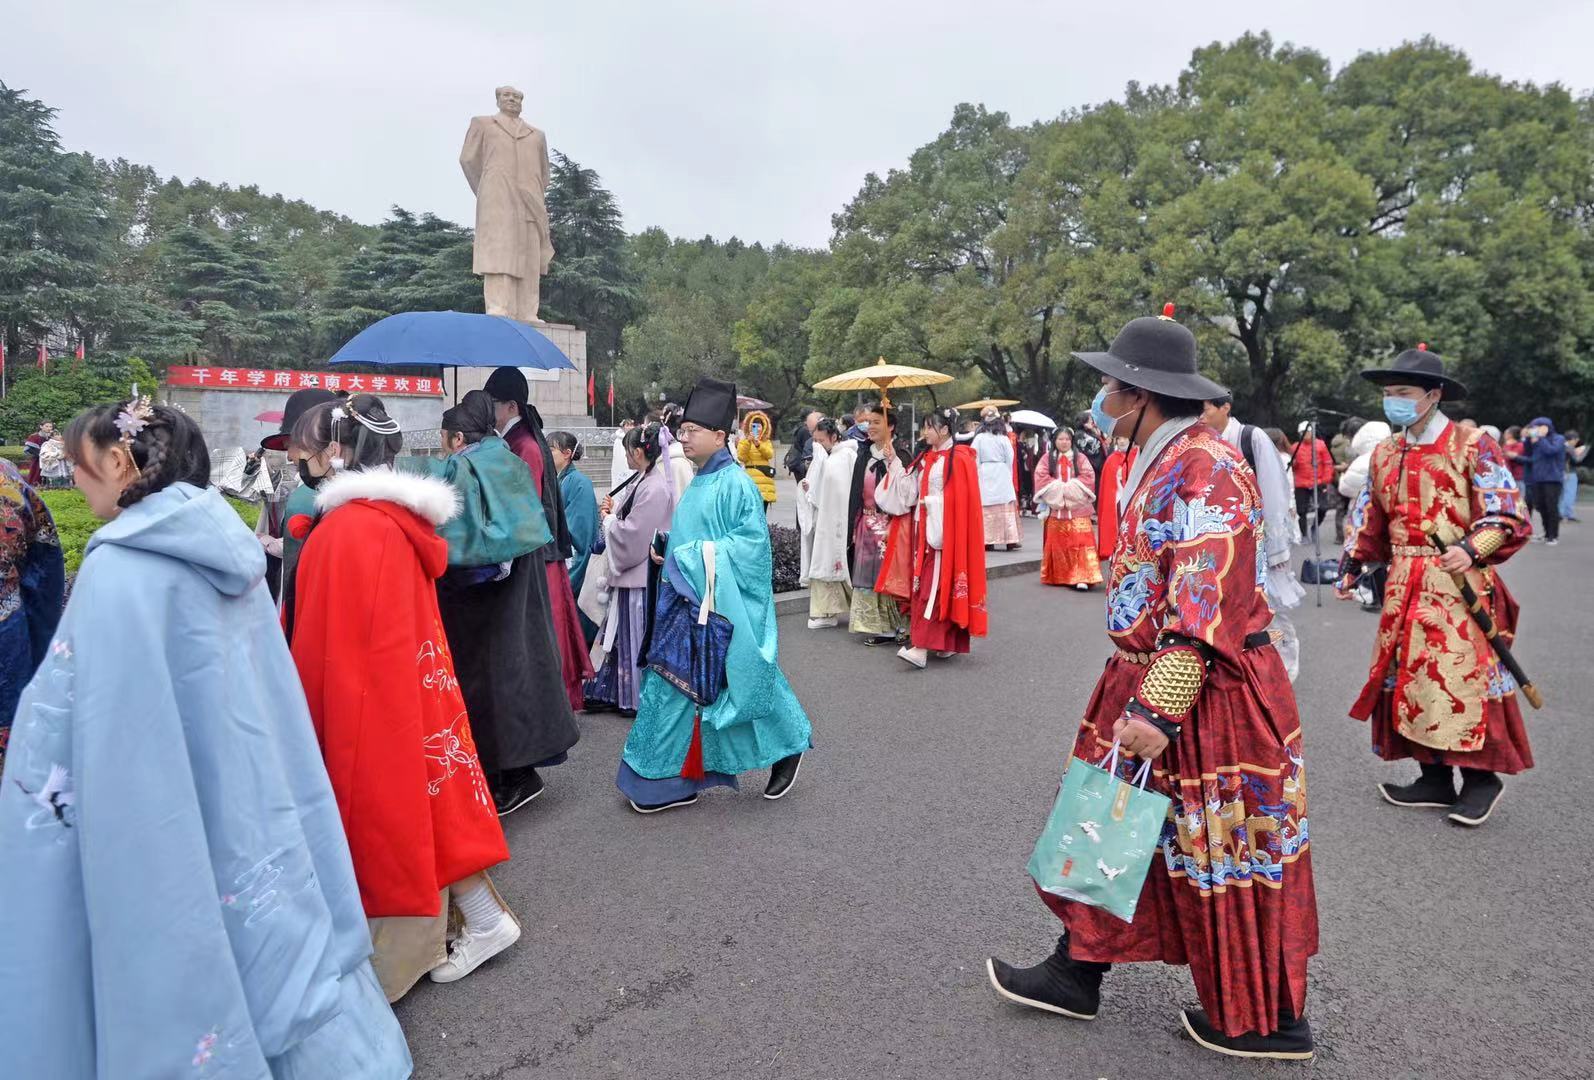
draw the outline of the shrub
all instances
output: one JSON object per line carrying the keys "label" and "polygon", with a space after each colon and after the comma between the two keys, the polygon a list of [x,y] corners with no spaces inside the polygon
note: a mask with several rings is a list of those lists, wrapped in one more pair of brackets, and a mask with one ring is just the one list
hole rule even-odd
{"label": "shrub", "polygon": [[801,534],[794,528],[776,525],[770,525],[772,553],[772,575],[773,591],[778,594],[799,589],[801,562]]}
{"label": "shrub", "polygon": [[[49,508],[62,544],[67,574],[71,577],[76,574],[81,565],[85,548],[90,538],[102,523],[89,509],[84,496],[76,488],[40,490],[41,497]],[[255,527],[260,510],[259,506],[229,498],[228,501],[251,529]]]}

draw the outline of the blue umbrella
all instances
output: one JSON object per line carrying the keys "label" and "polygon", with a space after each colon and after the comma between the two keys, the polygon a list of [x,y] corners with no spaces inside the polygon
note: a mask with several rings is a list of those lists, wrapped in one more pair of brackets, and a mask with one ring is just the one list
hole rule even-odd
{"label": "blue umbrella", "polygon": [[357,363],[387,366],[410,365],[437,365],[457,367],[513,367],[545,370],[576,369],[576,365],[548,338],[529,325],[503,317],[450,311],[400,313],[383,319],[361,331],[330,358],[329,364]]}

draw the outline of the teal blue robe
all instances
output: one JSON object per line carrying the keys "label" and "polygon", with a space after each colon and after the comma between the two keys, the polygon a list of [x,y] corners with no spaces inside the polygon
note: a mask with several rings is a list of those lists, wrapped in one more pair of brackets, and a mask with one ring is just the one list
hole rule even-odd
{"label": "teal blue robe", "polygon": [[[666,559],[670,576],[682,593],[701,596],[706,585],[704,542],[715,542],[715,607],[733,626],[727,661],[727,686],[712,705],[702,709],[701,739],[704,773],[730,775],[768,767],[777,761],[810,748],[810,721],[778,664],[777,627],[772,584],[772,551],[762,495],[743,471],[725,453],[708,462],[685,490],[674,513]],[[645,673],[637,716],[623,752],[623,762],[643,779],[679,778],[692,738],[697,705],[653,671]]]}
{"label": "teal blue robe", "polygon": [[559,482],[573,553],[568,565],[573,593],[579,597],[587,567],[598,532],[597,503],[592,483],[573,463],[560,474]]}

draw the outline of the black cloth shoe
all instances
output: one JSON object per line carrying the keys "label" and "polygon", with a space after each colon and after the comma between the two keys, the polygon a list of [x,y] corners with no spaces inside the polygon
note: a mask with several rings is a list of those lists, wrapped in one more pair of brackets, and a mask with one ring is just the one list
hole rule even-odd
{"label": "black cloth shoe", "polygon": [[523,807],[542,793],[544,789],[544,783],[533,768],[506,771],[500,775],[500,782],[491,788],[497,815],[503,817]]}
{"label": "black cloth shoe", "polygon": [[868,646],[877,646],[897,643],[897,638],[894,633],[889,635],[871,635],[864,638],[864,644]]}
{"label": "black cloth shoe", "polygon": [[1450,808],[1456,801],[1453,770],[1451,766],[1433,763],[1422,763],[1420,779],[1406,785],[1380,783],[1378,787],[1383,798],[1393,805],[1405,807],[1421,807]]}
{"label": "black cloth shoe", "polygon": [[797,776],[802,758],[802,752],[777,761],[772,767],[769,780],[764,793],[765,798],[771,800],[779,799],[790,791]]}
{"label": "black cloth shoe", "polygon": [[1503,792],[1503,783],[1497,775],[1490,771],[1462,768],[1463,780],[1460,794],[1447,816],[1449,820],[1459,825],[1477,828],[1486,822]]}
{"label": "black cloth shoe", "polygon": [[1067,955],[1067,938],[1060,937],[1054,954],[1039,964],[1026,968],[1016,968],[994,957],[987,959],[988,978],[999,996],[1017,1004],[1080,1020],[1093,1020],[1099,1011],[1101,981],[1111,965],[1073,960]]}
{"label": "black cloth shoe", "polygon": [[633,810],[640,814],[652,814],[675,808],[689,806],[699,801],[700,794],[695,792],[691,795],[670,802],[659,804],[642,805],[628,799],[629,804]]}
{"label": "black cloth shoe", "polygon": [[1247,1033],[1233,1037],[1225,1035],[1211,1024],[1203,1010],[1196,1008],[1186,1008],[1181,1013],[1184,1030],[1197,1044],[1209,1050],[1232,1057],[1286,1060],[1310,1060],[1314,1053],[1314,1044],[1309,1025],[1305,1019],[1281,1016],[1279,1027],[1269,1035]]}

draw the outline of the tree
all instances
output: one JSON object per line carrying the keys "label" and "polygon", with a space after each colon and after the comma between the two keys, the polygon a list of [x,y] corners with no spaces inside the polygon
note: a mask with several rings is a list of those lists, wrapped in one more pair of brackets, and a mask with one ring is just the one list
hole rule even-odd
{"label": "tree", "polygon": [[470,230],[426,212],[418,216],[396,205],[372,242],[353,255],[341,269],[334,287],[330,290],[318,325],[329,340],[341,342],[387,315],[408,311],[451,310],[480,313],[485,308],[480,281],[471,271],[473,243]]}
{"label": "tree", "polygon": [[139,385],[141,392],[153,392],[156,380],[148,365],[136,358],[106,362],[86,361],[82,364],[52,370],[47,374],[31,369],[23,371],[0,404],[0,439],[19,442],[34,432],[42,421],[49,420],[61,427],[88,407],[129,399],[133,385]]}
{"label": "tree", "polygon": [[660,392],[678,399],[703,375],[736,379],[739,365],[732,331],[769,271],[770,255],[761,245],[748,246],[734,237],[722,243],[709,236],[699,240],[672,240],[660,229],[650,229],[633,240],[633,251],[643,282],[644,315],[623,330],[623,362],[616,367],[616,392],[631,402],[657,406]]}
{"label": "tree", "polygon": [[63,152],[51,123],[56,111],[0,82],[0,337],[10,358],[21,357],[25,348],[73,325],[73,317],[95,306],[99,269],[110,235],[91,158]]}
{"label": "tree", "polygon": [[588,332],[588,357],[606,359],[619,353],[624,328],[637,316],[641,303],[641,285],[632,261],[618,206],[611,192],[604,188],[595,170],[584,168],[561,153],[553,153],[547,201],[552,239],[556,254],[543,287],[542,317],[548,321],[573,323]]}
{"label": "tree", "polygon": [[738,361],[738,378],[749,393],[770,401],[777,416],[785,415],[810,388],[805,375],[810,353],[808,323],[816,303],[827,285],[830,260],[828,253],[778,248],[772,252],[769,273],[750,298],[742,318],[735,325],[732,338]]}

